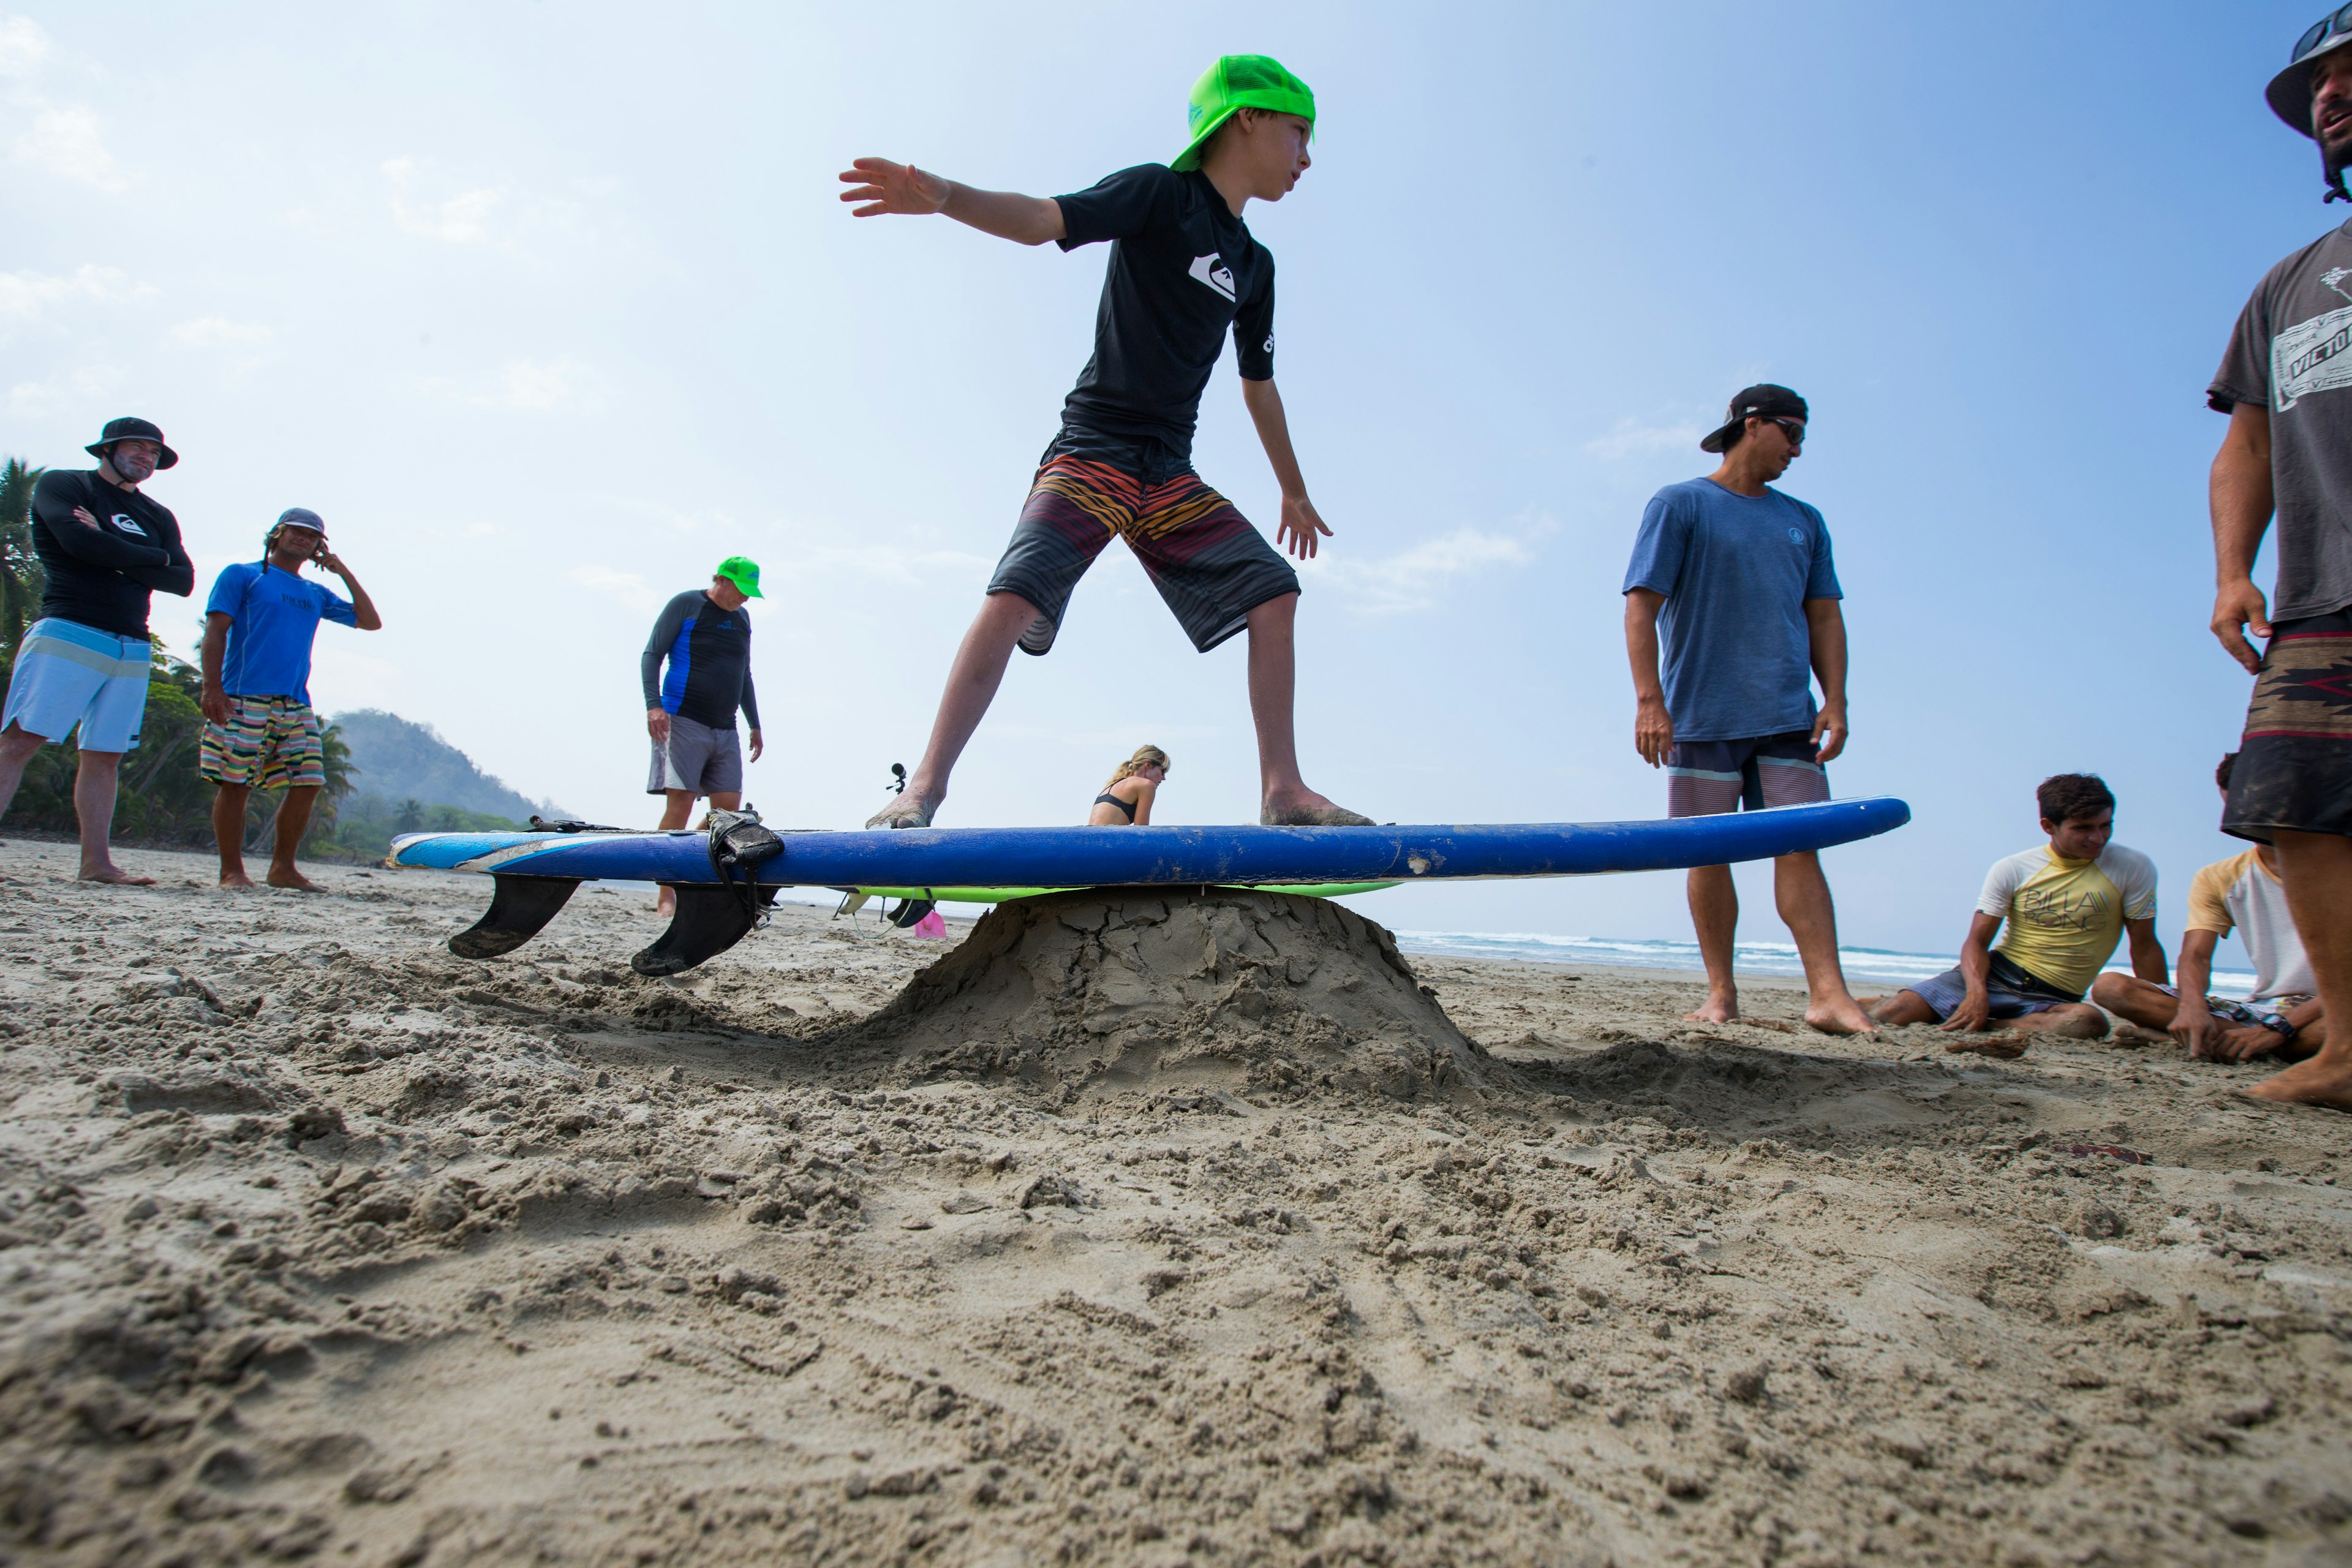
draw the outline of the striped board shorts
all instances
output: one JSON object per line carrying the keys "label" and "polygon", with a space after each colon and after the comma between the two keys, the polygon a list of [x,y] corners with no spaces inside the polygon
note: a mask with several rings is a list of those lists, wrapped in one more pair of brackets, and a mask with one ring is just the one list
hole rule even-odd
{"label": "striped board shorts", "polygon": [[1669,817],[1681,817],[1826,802],[1831,798],[1824,767],[1815,760],[1817,748],[1808,729],[1766,737],[1727,741],[1678,742],[1670,748],[1667,763]]}
{"label": "striped board shorts", "polygon": [[1244,629],[1250,609],[1300,589],[1297,574],[1246,518],[1181,461],[1150,443],[1116,443],[1066,432],[1047,449],[1013,535],[986,591],[1015,594],[1037,607],[1041,615],[1019,641],[1024,651],[1041,657],[1051,648],[1076,583],[1113,537],[1123,537],[1196,649],[1205,653]]}
{"label": "striped board shorts", "polygon": [[151,669],[151,645],[148,637],[121,636],[61,618],[48,617],[36,621],[26,630],[13,670],[0,729],[12,725],[49,741],[61,741],[79,727],[78,746],[96,752],[127,752],[136,747],[142,724]]}
{"label": "striped board shorts", "polygon": [[2223,832],[2257,842],[2271,843],[2277,829],[2352,836],[2352,609],[2275,623],[2250,701],[2242,743],[2233,770],[2221,825]]}
{"label": "striped board shorts", "polygon": [[200,744],[200,777],[215,784],[261,789],[318,787],[324,784],[322,731],[317,713],[309,704],[289,697],[229,696],[231,717],[227,726],[207,721]]}

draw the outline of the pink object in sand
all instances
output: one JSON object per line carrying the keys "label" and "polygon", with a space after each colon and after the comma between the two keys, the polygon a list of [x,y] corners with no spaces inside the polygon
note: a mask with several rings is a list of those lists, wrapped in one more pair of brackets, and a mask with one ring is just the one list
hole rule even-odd
{"label": "pink object in sand", "polygon": [[910,935],[919,939],[945,939],[949,934],[943,919],[936,909],[929,912],[910,929]]}

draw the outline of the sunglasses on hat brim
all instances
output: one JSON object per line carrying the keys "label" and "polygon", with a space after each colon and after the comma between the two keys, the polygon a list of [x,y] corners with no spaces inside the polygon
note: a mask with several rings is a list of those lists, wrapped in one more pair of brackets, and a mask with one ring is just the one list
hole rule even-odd
{"label": "sunglasses on hat brim", "polygon": [[2314,24],[2298,38],[2290,55],[2290,64],[2298,63],[2308,54],[2331,37],[2352,35],[2352,5],[2347,5],[2328,14]]}

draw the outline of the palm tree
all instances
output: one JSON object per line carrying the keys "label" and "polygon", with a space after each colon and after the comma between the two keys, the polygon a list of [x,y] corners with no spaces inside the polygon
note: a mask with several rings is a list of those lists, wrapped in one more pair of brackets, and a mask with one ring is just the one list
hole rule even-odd
{"label": "palm tree", "polygon": [[0,658],[11,665],[25,627],[37,609],[45,588],[45,574],[33,547],[30,510],[34,488],[46,469],[28,468],[22,458],[9,458],[0,468]]}

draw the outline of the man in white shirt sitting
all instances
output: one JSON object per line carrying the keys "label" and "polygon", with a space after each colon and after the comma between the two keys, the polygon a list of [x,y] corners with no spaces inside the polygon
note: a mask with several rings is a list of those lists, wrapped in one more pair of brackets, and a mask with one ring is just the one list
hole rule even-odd
{"label": "man in white shirt sitting", "polygon": [[[2167,1032],[2189,1048],[2191,1058],[2239,1062],[2268,1054],[2291,1062],[2314,1055],[2325,1040],[2325,1026],[2315,976],[2291,915],[2271,845],[2262,844],[2198,871],[2189,893],[2189,915],[2178,967],[2178,989],[2112,973],[2102,976],[2091,994],[2101,1006],[2146,1030]],[[2216,943],[2235,930],[2257,972],[2254,985],[2245,1003],[2206,994]],[[2222,758],[2215,778],[2226,798],[2235,759],[2235,752]]]}

